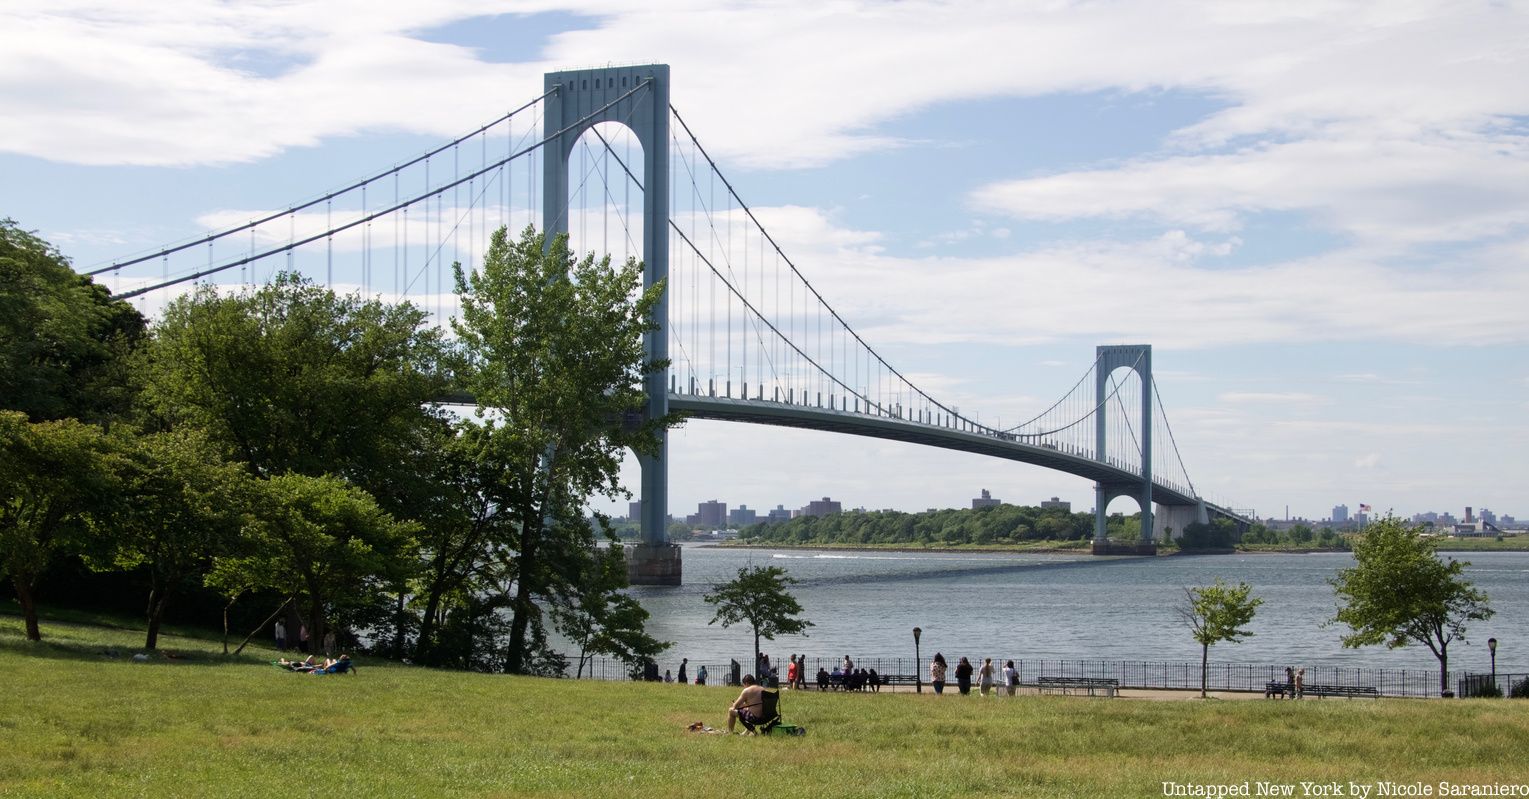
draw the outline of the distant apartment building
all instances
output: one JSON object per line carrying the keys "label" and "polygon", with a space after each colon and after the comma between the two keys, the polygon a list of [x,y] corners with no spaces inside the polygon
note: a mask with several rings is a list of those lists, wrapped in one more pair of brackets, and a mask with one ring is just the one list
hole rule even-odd
{"label": "distant apartment building", "polygon": [[1497,516],[1489,509],[1484,507],[1480,509],[1479,516],[1481,522],[1492,525],[1497,525]]}
{"label": "distant apartment building", "polygon": [[808,505],[801,509],[801,515],[816,517],[820,517],[840,513],[842,509],[840,501],[834,501],[828,497],[824,497],[820,500],[812,500]]}
{"label": "distant apartment building", "polygon": [[982,489],[980,492],[980,497],[971,499],[971,505],[972,509],[976,509],[990,507],[995,507],[1001,504],[1001,499],[992,498],[988,489]]}
{"label": "distant apartment building", "polygon": [[1070,513],[1071,511],[1071,505],[1070,501],[1061,501],[1058,497],[1054,496],[1049,500],[1040,502],[1040,508],[1044,510],[1055,509]]}
{"label": "distant apartment building", "polygon": [[627,517],[629,521],[639,521],[641,517],[642,502],[638,500],[629,502],[629,508]]}
{"label": "distant apartment building", "polygon": [[727,519],[727,504],[714,500],[699,503],[697,513],[687,517],[687,523],[696,526],[712,528],[726,527]]}
{"label": "distant apartment building", "polygon": [[769,511],[767,515],[766,522],[773,524],[789,521],[793,517],[794,512],[778,504],[776,508]]}
{"label": "distant apartment building", "polygon": [[1342,504],[1334,506],[1332,510],[1331,521],[1336,524],[1342,524],[1349,521],[1349,510],[1347,504]]}
{"label": "distant apartment building", "polygon": [[738,527],[742,527],[756,524],[758,520],[756,511],[752,509],[748,509],[746,505],[741,505],[728,513],[728,522],[730,526]]}

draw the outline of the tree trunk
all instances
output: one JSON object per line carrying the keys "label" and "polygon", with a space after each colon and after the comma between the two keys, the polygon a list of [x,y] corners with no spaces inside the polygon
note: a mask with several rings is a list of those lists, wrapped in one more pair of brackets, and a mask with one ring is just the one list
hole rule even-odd
{"label": "tree trunk", "polygon": [[[232,654],[238,656],[253,638],[279,615],[294,601],[295,597],[289,597],[268,617],[259,625],[249,633]],[[224,654],[227,655],[227,614],[225,608],[225,639]],[[228,607],[232,607],[232,601]]]}
{"label": "tree trunk", "polygon": [[41,640],[32,582],[18,575],[13,577],[13,586],[22,609],[25,622],[25,635],[28,640],[37,641]]}
{"label": "tree trunk", "polygon": [[430,659],[436,625],[436,617],[439,611],[441,592],[440,586],[432,586],[428,595],[424,612],[421,618],[421,627],[418,633],[414,653],[415,660],[420,664],[433,665]]}
{"label": "tree trunk", "polygon": [[1207,681],[1208,659],[1208,644],[1202,644],[1202,675],[1201,698],[1207,698]]}
{"label": "tree trunk", "polygon": [[309,636],[309,654],[315,654],[322,648],[327,625],[324,617],[323,604],[321,599],[315,591],[310,598],[310,614],[307,625]]}
{"label": "tree trunk", "polygon": [[162,620],[162,616],[168,600],[168,593],[156,585],[151,587],[147,609],[147,628],[145,649],[152,651],[157,649],[157,640]]}
{"label": "tree trunk", "polygon": [[512,615],[510,637],[505,662],[505,672],[513,674],[523,673],[525,664],[525,644],[532,606],[531,577],[537,570],[535,542],[541,531],[540,522],[534,526],[523,523],[516,572],[516,595],[512,603]]}
{"label": "tree trunk", "polygon": [[754,670],[756,679],[761,685],[764,684],[764,677],[758,673],[761,669],[762,663],[760,645],[760,638],[757,626],[754,629],[754,643],[755,657],[754,655],[755,666]]}
{"label": "tree trunk", "polygon": [[404,628],[406,595],[404,587],[400,586],[397,596],[397,600],[395,616],[395,638],[393,648],[393,659],[402,660],[404,656],[405,638]]}
{"label": "tree trunk", "polygon": [[1447,645],[1439,649],[1438,656],[1440,664],[1440,684],[1441,696],[1450,696],[1450,691],[1448,681],[1448,665]]}

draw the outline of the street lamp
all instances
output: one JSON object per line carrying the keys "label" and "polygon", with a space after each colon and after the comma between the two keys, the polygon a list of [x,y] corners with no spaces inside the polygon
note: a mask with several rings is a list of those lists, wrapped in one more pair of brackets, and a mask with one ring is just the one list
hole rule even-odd
{"label": "street lamp", "polygon": [[1496,686],[1496,680],[1495,657],[1497,649],[1497,639],[1494,637],[1488,639],[1487,643],[1491,660],[1491,668],[1492,682],[1494,689]]}
{"label": "street lamp", "polygon": [[921,628],[915,626],[912,630],[915,646],[915,661],[916,693],[922,693],[921,668],[921,657],[919,649],[919,644],[921,633]]}

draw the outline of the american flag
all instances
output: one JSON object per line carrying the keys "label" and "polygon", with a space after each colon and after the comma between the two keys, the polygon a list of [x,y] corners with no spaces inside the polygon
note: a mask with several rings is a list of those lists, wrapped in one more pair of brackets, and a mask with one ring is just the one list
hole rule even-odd
{"label": "american flag", "polygon": [[1361,503],[1359,506],[1359,512],[1370,512],[1372,509],[1370,505]]}

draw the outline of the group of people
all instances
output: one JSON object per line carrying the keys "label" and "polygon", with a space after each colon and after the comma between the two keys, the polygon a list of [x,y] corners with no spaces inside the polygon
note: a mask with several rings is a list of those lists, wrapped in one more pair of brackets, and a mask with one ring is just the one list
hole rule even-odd
{"label": "group of people", "polygon": [[[677,677],[672,674],[670,670],[665,670],[662,680],[666,683],[676,683],[685,684],[689,682],[688,667],[688,658],[683,658],[678,670]],[[703,663],[696,671],[694,684],[702,686],[707,684],[708,675],[706,667]]]}
{"label": "group of people", "polygon": [[349,672],[354,668],[347,654],[340,654],[338,658],[325,658],[320,662],[313,654],[302,660],[289,660],[281,657],[276,663],[281,667],[294,672],[316,674],[336,674]]}
{"label": "group of people", "polygon": [[1298,699],[1303,698],[1305,686],[1305,677],[1306,671],[1304,667],[1298,669],[1286,666],[1285,671],[1285,682],[1276,696],[1276,684],[1271,684],[1264,694],[1266,698],[1279,698]]}
{"label": "group of people", "polygon": [[[298,624],[299,632],[294,640],[289,641],[286,623],[284,619],[277,619],[273,626],[273,630],[276,648],[282,651],[286,651],[290,644],[300,652],[306,654],[310,653],[310,636],[306,624]],[[323,639],[323,653],[328,657],[333,657],[338,646],[335,630],[329,629]]]}
{"label": "group of people", "polygon": [[[962,695],[970,694],[975,673],[979,690],[982,696],[996,695],[996,688],[1000,685],[1008,696],[1014,696],[1019,683],[1019,676],[1013,660],[1008,660],[1001,670],[995,670],[992,658],[985,658],[980,668],[975,669],[967,657],[961,657],[954,671],[958,691]],[[949,666],[942,653],[937,652],[931,661],[929,669],[931,683],[936,694],[943,694],[949,674]]]}
{"label": "group of people", "polygon": [[841,688],[846,691],[865,691],[878,692],[882,682],[880,676],[875,669],[853,668],[847,671],[836,665],[832,673],[820,667],[816,675],[816,683],[819,691],[825,691],[831,688]]}

